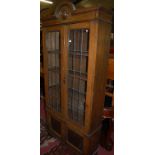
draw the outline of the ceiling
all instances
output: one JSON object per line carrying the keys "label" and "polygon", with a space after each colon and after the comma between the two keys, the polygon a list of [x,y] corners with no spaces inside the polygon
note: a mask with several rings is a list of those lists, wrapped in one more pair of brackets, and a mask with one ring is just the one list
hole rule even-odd
{"label": "ceiling", "polygon": [[[97,7],[101,6],[107,9],[112,10],[114,9],[114,0],[65,0],[66,1],[73,2],[76,6],[76,8],[85,8],[99,6]],[[46,14],[50,14],[54,13],[54,11],[57,5],[61,3],[62,2],[64,2],[64,0],[51,0],[53,2],[52,6],[51,4],[47,4],[42,2],[40,2],[40,12],[44,14],[44,15]]]}

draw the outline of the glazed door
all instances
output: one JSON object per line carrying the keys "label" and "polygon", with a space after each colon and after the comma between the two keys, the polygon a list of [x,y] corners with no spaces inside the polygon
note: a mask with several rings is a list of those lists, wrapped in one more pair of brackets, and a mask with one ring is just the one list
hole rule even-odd
{"label": "glazed door", "polygon": [[81,126],[85,126],[86,100],[87,87],[88,67],[89,45],[89,32],[90,32],[88,23],[82,23],[80,24],[73,24],[68,27],[68,64],[67,77],[68,81],[67,88],[67,108],[68,118],[77,124]]}
{"label": "glazed door", "polygon": [[61,104],[62,106],[61,97],[61,56],[62,52],[61,47],[61,28],[57,28],[49,28],[44,31],[44,52],[45,58],[44,62],[45,70],[45,85],[46,103],[49,108],[56,112],[61,112]]}

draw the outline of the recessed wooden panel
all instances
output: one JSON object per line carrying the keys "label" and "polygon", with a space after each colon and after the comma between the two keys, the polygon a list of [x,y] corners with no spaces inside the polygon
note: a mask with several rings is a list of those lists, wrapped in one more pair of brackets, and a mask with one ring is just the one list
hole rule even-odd
{"label": "recessed wooden panel", "polygon": [[51,121],[52,129],[59,134],[61,134],[61,123],[57,120],[53,118],[51,118]]}
{"label": "recessed wooden panel", "polygon": [[68,130],[68,138],[67,136],[68,140],[69,144],[70,143],[77,148],[82,151],[83,147],[83,138],[79,135],[71,130]]}

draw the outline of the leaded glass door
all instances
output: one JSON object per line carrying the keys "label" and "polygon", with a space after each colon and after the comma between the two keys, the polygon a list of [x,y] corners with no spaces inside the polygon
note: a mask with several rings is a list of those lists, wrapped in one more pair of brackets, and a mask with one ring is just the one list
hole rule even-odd
{"label": "leaded glass door", "polygon": [[68,69],[67,73],[68,85],[68,117],[73,121],[83,126],[85,121],[86,101],[87,82],[88,70],[88,59],[89,51],[88,53],[89,41],[89,28],[82,27],[82,29],[79,25],[79,27],[70,26],[68,34]]}
{"label": "leaded glass door", "polygon": [[45,45],[47,57],[46,61],[47,69],[47,86],[48,84],[47,92],[48,90],[47,103],[48,107],[49,107],[55,111],[58,112],[62,111],[61,110],[61,74],[61,51],[60,42],[61,44],[60,37],[60,30],[52,30],[54,29],[46,31],[45,36]]}

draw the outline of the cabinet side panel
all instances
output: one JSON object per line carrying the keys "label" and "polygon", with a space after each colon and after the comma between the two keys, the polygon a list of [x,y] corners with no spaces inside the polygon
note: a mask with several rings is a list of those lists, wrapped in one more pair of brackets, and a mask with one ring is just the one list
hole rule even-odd
{"label": "cabinet side panel", "polygon": [[92,109],[93,100],[94,84],[95,73],[96,59],[96,53],[97,47],[98,33],[97,35],[98,30],[98,26],[96,21],[95,20],[90,23],[90,32],[89,45],[89,49],[88,66],[88,75],[87,80],[88,80],[87,84],[86,101],[86,107],[85,124],[85,133],[89,133],[90,131],[91,123],[92,119],[91,121]]}
{"label": "cabinet side panel", "polygon": [[104,105],[104,97],[105,87],[107,76],[107,72],[108,58],[110,46],[110,36],[111,24],[103,22],[104,21],[98,21],[98,38],[97,47],[95,72],[94,87],[93,103],[92,108],[92,112],[91,121],[92,119],[91,126],[91,130],[93,130],[97,128],[101,123],[101,118]]}

